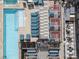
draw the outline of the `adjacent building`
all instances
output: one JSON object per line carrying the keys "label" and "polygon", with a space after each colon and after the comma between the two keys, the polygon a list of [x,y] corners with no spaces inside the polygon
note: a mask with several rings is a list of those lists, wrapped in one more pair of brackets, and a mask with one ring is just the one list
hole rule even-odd
{"label": "adjacent building", "polygon": [[78,59],[78,27],[78,4],[75,5],[77,5],[76,9],[76,13],[75,11],[75,7],[73,2],[72,1],[52,0],[1,0],[0,3],[0,35],[1,35],[0,40],[0,59]]}

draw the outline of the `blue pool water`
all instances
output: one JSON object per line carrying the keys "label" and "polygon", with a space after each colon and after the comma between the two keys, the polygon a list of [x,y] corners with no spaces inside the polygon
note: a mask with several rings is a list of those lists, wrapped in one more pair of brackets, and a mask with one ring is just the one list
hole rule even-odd
{"label": "blue pool water", "polygon": [[18,29],[17,31],[18,27],[18,19],[16,14],[17,10],[10,10],[6,9],[8,10],[4,10],[4,59],[18,59],[19,55],[18,52],[19,54],[18,49]]}
{"label": "blue pool water", "polygon": [[4,0],[4,3],[7,4],[16,4],[17,2],[17,0]]}

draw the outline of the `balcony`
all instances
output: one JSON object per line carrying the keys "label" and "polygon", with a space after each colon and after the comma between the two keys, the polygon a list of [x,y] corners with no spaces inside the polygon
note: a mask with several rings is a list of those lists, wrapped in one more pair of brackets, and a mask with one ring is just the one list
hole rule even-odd
{"label": "balcony", "polygon": [[39,28],[39,26],[35,26],[37,27],[33,26],[32,25],[31,30],[38,30]]}
{"label": "balcony", "polygon": [[32,20],[38,20],[40,18],[37,16],[35,17],[31,17]]}
{"label": "balcony", "polygon": [[[37,52],[37,49],[34,47],[32,47],[28,48],[27,46],[27,51],[30,52]],[[32,42],[32,43],[36,44],[33,42]]]}
{"label": "balcony", "polygon": [[60,44],[60,34],[58,33],[52,32],[54,33],[50,33],[50,40],[53,45]]}
{"label": "balcony", "polygon": [[[50,4],[50,8],[52,8],[52,10],[54,10],[59,12],[60,11],[60,6],[59,3],[56,2],[55,1],[53,2],[52,0],[50,3],[52,4]],[[55,3],[54,3],[55,2]]]}
{"label": "balcony", "polygon": [[49,59],[60,59],[60,57],[49,57]]}
{"label": "balcony", "polygon": [[51,22],[56,21],[60,21],[60,18],[50,17],[49,18]]}
{"label": "balcony", "polygon": [[60,38],[56,38],[50,37],[52,43],[56,43],[60,42]]}
{"label": "balcony", "polygon": [[33,34],[32,32],[32,37],[39,37],[39,33]]}
{"label": "balcony", "polygon": [[38,51],[34,48],[27,48],[27,53],[33,53],[31,52],[35,53]]}
{"label": "balcony", "polygon": [[35,26],[35,27],[39,25],[39,23],[37,22],[35,23],[31,23],[31,26]]}
{"label": "balcony", "polygon": [[59,17],[61,16],[59,12],[54,13],[56,12],[50,12],[49,15],[49,17],[57,18],[61,18]]}
{"label": "balcony", "polygon": [[60,45],[60,41],[55,41],[55,39],[51,39],[48,43],[49,45],[48,49],[52,48],[53,49],[59,49]]}
{"label": "balcony", "polygon": [[39,17],[37,12],[35,13],[31,13],[31,21],[32,25],[34,23],[39,23]]}
{"label": "balcony", "polygon": [[49,59],[58,59],[59,57],[59,49],[49,49],[48,51],[48,55]]}
{"label": "balcony", "polygon": [[38,26],[39,24],[38,20],[31,20],[31,26]]}
{"label": "balcony", "polygon": [[50,17],[54,17],[54,13],[51,13],[50,11],[49,16]]}
{"label": "balcony", "polygon": [[31,17],[31,23],[39,23],[39,18],[37,17]]}
{"label": "balcony", "polygon": [[25,57],[25,59],[37,59],[37,57],[35,56],[27,56],[29,57]]}
{"label": "balcony", "polygon": [[37,59],[37,56],[27,56],[29,57],[25,56],[25,59]]}
{"label": "balcony", "polygon": [[55,39],[60,38],[60,31],[57,31],[53,32],[55,31],[50,31],[50,37],[53,38],[57,38]]}
{"label": "balcony", "polygon": [[56,19],[51,19],[50,22],[49,27],[50,25],[50,31],[60,31],[60,20]]}
{"label": "balcony", "polygon": [[52,48],[53,49],[59,49],[60,45],[58,42],[53,42],[49,44],[50,46],[49,45],[48,49]]}
{"label": "balcony", "polygon": [[28,59],[31,58],[33,59],[34,57],[34,59],[37,58],[37,49],[35,48],[27,48],[27,53],[26,51],[25,55]]}
{"label": "balcony", "polygon": [[32,27],[31,31],[32,37],[38,37],[39,35],[39,31],[38,27]]}
{"label": "balcony", "polygon": [[54,8],[53,6],[54,10],[55,10],[59,11],[60,9],[60,5],[54,4]]}
{"label": "balcony", "polygon": [[35,12],[31,13],[31,31],[32,37],[38,37],[39,35],[39,19],[38,12]]}
{"label": "balcony", "polygon": [[39,30],[39,26],[35,25],[37,26],[32,25],[31,27],[31,31],[34,30]]}
{"label": "balcony", "polygon": [[26,56],[37,56],[37,53],[35,52],[28,52],[27,51]]}
{"label": "balcony", "polygon": [[60,31],[60,26],[58,25],[50,25],[50,31]]}
{"label": "balcony", "polygon": [[38,16],[38,12],[33,12],[35,13],[31,13],[31,17],[37,17]]}
{"label": "balcony", "polygon": [[35,34],[39,33],[39,30],[31,30],[33,31],[30,33]]}

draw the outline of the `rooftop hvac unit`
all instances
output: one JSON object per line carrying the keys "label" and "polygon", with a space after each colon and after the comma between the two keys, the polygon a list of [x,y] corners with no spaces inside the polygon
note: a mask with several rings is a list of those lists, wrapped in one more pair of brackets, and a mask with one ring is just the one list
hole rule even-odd
{"label": "rooftop hvac unit", "polygon": [[71,52],[74,50],[72,47],[68,47],[68,51]]}
{"label": "rooftop hvac unit", "polygon": [[70,34],[70,30],[67,30],[66,28],[66,34],[69,35]]}
{"label": "rooftop hvac unit", "polygon": [[69,23],[68,25],[67,23],[66,28],[70,29]]}
{"label": "rooftop hvac unit", "polygon": [[72,38],[70,37],[66,37],[67,40],[70,44],[72,42]]}

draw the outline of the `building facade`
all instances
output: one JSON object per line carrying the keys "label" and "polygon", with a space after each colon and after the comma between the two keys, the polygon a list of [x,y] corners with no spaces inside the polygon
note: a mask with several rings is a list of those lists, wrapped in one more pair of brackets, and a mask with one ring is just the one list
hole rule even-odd
{"label": "building facade", "polygon": [[[1,34],[0,41],[0,59],[78,59],[78,45],[77,47],[78,41],[76,40],[78,40],[76,31],[78,31],[78,26],[77,24],[76,26],[76,22],[79,22],[74,18],[76,17],[75,13],[75,7],[73,2],[68,0],[64,1],[60,0],[1,0],[0,3],[0,36]],[[75,27],[77,26],[77,28]],[[78,15],[77,16],[78,18]]]}

